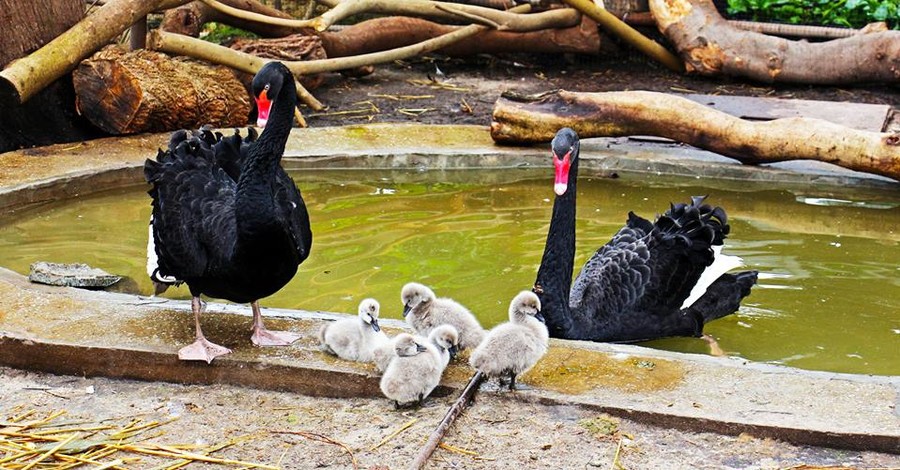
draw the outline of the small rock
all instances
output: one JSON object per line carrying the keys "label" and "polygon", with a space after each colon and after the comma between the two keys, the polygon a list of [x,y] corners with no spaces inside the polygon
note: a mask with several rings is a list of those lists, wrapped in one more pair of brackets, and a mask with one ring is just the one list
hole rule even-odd
{"label": "small rock", "polygon": [[86,288],[103,288],[114,284],[122,278],[97,268],[93,268],[85,264],[79,263],[67,264],[44,262],[31,263],[29,278],[31,282],[57,286],[62,286]]}

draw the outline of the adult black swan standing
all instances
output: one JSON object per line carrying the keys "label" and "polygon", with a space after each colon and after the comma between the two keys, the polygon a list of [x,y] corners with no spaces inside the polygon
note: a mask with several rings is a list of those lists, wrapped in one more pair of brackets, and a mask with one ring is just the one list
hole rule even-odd
{"label": "adult black swan standing", "polygon": [[579,138],[572,129],[562,128],[551,143],[555,172],[554,190],[556,195],[544,253],[533,290],[540,298],[550,335],[554,337],[609,342],[633,342],[671,336],[701,336],[705,323],[737,311],[742,298],[748,295],[757,278],[757,272],[724,273],[740,264],[740,258],[720,255],[723,241],[729,230],[724,210],[703,204],[704,197],[696,197],[688,204],[674,205],[653,223],[630,213],[626,224],[588,260],[573,284],[572,280],[575,249],[576,188],[579,158]]}
{"label": "adult black swan standing", "polygon": [[196,329],[196,342],[179,350],[179,359],[210,361],[231,351],[207,340],[203,335],[199,317],[204,306],[200,295],[251,304],[253,315],[251,341],[258,346],[287,345],[300,338],[296,333],[271,331],[264,328],[258,300],[277,292],[295,275],[298,265],[309,256],[312,239],[308,214],[300,192],[279,164],[291,129],[297,98],[293,75],[282,63],[272,62],[262,67],[253,80],[252,89],[258,108],[258,125],[265,127],[257,140],[253,130],[245,141],[238,134],[224,139],[204,129],[194,135],[183,130],[173,134],[168,151],[159,153],[156,160],[145,161],[145,178],[153,186],[149,192],[152,199],[151,236],[148,245],[148,270],[159,291],[169,284],[184,282],[189,286]]}

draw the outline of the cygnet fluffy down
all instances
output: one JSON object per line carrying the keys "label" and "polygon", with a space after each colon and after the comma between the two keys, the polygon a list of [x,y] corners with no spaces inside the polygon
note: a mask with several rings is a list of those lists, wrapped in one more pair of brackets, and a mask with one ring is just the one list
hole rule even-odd
{"label": "cygnet fluffy down", "polygon": [[[416,340],[420,342],[427,342],[436,347],[445,368],[458,351],[458,331],[451,325],[444,324],[437,327],[431,331],[427,340],[419,336],[415,336]],[[378,346],[373,352],[375,365],[380,372],[384,372],[390,362],[396,355],[393,345],[390,341],[389,343]]]}
{"label": "cygnet fluffy down", "polygon": [[322,350],[346,360],[365,362],[374,361],[373,351],[382,344],[388,344],[389,340],[378,324],[379,310],[379,304],[375,299],[367,298],[359,304],[358,317],[341,319],[323,326],[319,333],[319,337]]}
{"label": "cygnet fluffy down", "polygon": [[387,367],[381,379],[380,384],[381,391],[386,397],[394,402],[397,408],[420,405],[423,401],[439,383],[445,364],[437,348],[427,342],[406,333],[400,333],[392,341],[394,355]]}
{"label": "cygnet fluffy down", "polygon": [[501,383],[508,377],[510,390],[515,389],[515,378],[535,365],[548,350],[548,330],[540,313],[541,305],[538,296],[529,291],[522,291],[511,301],[509,309],[509,322],[497,325],[488,332],[484,341],[473,352],[469,361],[471,366],[481,371],[488,377],[498,377]]}
{"label": "cygnet fluffy down", "polygon": [[443,324],[448,324],[453,326],[457,329],[459,338],[459,349],[474,348],[484,339],[485,331],[472,313],[458,302],[448,298],[436,298],[434,292],[429,288],[421,284],[412,282],[405,285],[401,292],[401,300],[404,306],[403,314],[409,324],[418,335],[427,336],[436,327]]}

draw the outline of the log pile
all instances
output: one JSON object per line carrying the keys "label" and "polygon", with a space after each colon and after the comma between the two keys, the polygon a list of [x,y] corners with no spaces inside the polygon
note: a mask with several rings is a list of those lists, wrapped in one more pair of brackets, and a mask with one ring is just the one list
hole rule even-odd
{"label": "log pile", "polygon": [[[245,124],[249,109],[248,96],[230,70],[252,75],[268,60],[283,60],[298,79],[298,95],[313,111],[324,108],[307,90],[322,84],[322,74],[336,72],[358,76],[372,71],[374,66],[438,51],[450,55],[519,52],[599,54],[604,40],[601,32],[611,34],[677,73],[738,76],[756,81],[825,84],[872,82],[900,84],[900,32],[871,27],[842,39],[816,43],[792,41],[736,28],[721,17],[710,0],[647,0],[654,22],[678,53],[673,55],[664,45],[649,39],[591,1],[565,0],[563,5],[522,4],[511,8],[505,1],[483,2],[420,0],[317,0],[326,9],[319,15],[301,20],[252,0],[110,0],[40,49],[7,65],[0,73],[0,91],[22,104],[48,84],[72,72],[80,112],[103,131],[116,134],[173,129],[208,124],[229,126]],[[780,120],[776,125],[730,121],[707,110],[692,107],[694,127],[672,127],[675,111],[692,105],[644,94],[575,96],[561,91],[555,98],[577,106],[590,116],[544,116],[536,103],[526,105],[502,98],[497,103],[493,133],[498,142],[531,142],[546,139],[549,128],[567,124],[591,130],[588,135],[624,135],[631,132],[669,137],[741,159],[748,163],[810,157],[897,178],[896,135],[861,135],[849,129],[799,121]],[[142,52],[123,54],[106,50],[89,57],[151,11],[166,11],[161,28],[149,32],[147,46],[158,53]],[[257,33],[263,38],[236,41],[229,49],[196,38],[204,24],[211,21],[228,24]],[[341,21],[364,14],[379,17],[335,29]],[[228,68],[205,66],[181,59],[172,59],[162,54],[190,57]],[[9,8],[27,9],[27,4],[11,1]],[[801,143],[781,153],[790,139]],[[837,152],[859,156],[849,159],[834,156]],[[553,102],[545,96],[540,107]],[[720,129],[726,122],[734,131]]]}

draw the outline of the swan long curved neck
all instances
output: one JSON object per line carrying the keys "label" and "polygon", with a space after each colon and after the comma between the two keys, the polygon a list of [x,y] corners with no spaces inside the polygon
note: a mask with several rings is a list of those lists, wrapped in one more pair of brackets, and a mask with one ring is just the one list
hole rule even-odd
{"label": "swan long curved neck", "polygon": [[562,337],[571,336],[562,332],[572,331],[575,325],[573,316],[569,306],[569,296],[574,268],[576,204],[578,163],[576,158],[570,167],[568,187],[565,194],[556,197],[554,202],[551,221],[540,266],[535,283],[543,307],[542,312],[551,336]]}
{"label": "swan long curved neck", "polygon": [[272,199],[272,182],[276,168],[280,163],[293,122],[294,110],[296,106],[296,89],[293,78],[285,78],[283,86],[273,104],[268,122],[261,135],[249,151],[248,156],[243,163],[237,189],[238,209],[245,213],[239,215],[238,221],[257,221],[263,218],[270,220],[274,217]]}

